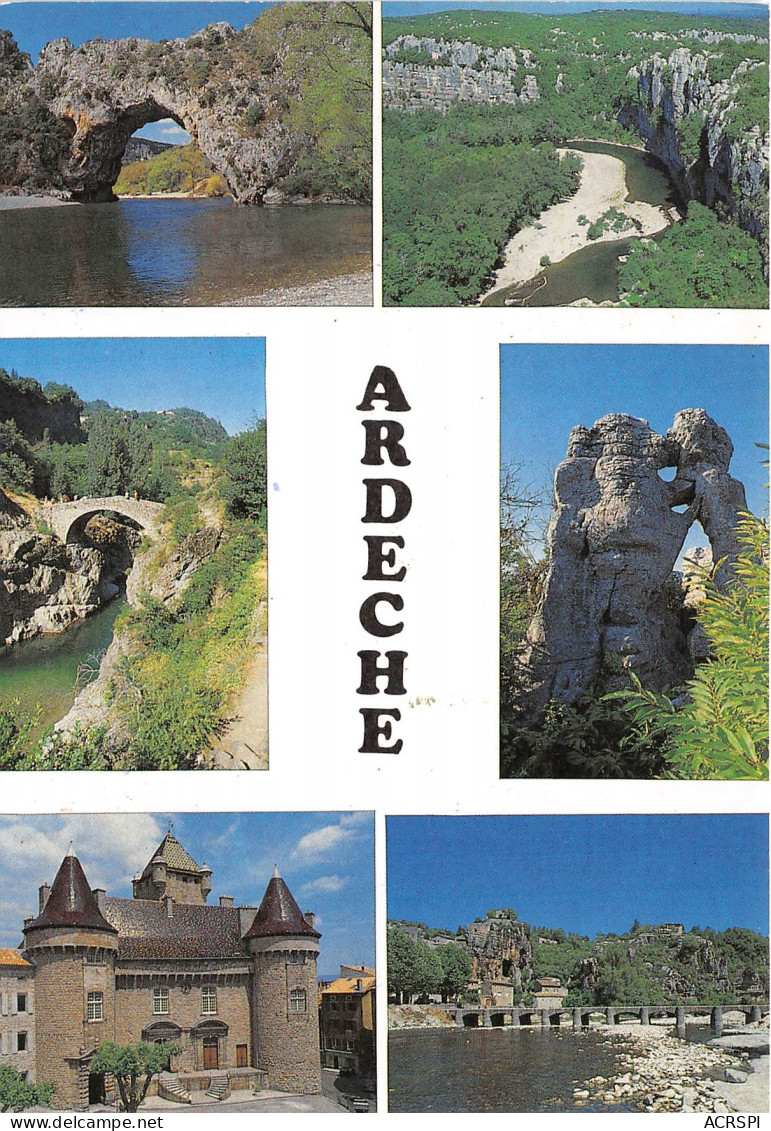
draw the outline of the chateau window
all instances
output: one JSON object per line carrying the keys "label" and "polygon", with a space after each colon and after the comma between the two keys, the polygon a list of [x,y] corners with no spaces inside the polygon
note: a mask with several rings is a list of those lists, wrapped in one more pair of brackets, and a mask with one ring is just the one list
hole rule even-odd
{"label": "chateau window", "polygon": [[17,994],[17,1013],[25,1013],[27,1010],[27,994]]}
{"label": "chateau window", "polygon": [[163,986],[153,988],[153,1014],[169,1014],[169,992],[168,987]]}
{"label": "chateau window", "polygon": [[207,1015],[217,1014],[217,1004],[216,987],[212,985],[202,986],[202,1014]]}
{"label": "chateau window", "polygon": [[103,992],[89,992],[87,998],[87,1021],[103,1021]]}
{"label": "chateau window", "polygon": [[91,965],[100,964],[100,949],[95,947],[88,947],[86,955],[86,963]]}
{"label": "chateau window", "polygon": [[17,1051],[25,1051],[27,1048],[27,1032],[17,1032]]}
{"label": "chateau window", "polygon": [[307,995],[305,989],[292,989],[289,994],[289,1012],[296,1012],[298,1013],[307,1011]]}

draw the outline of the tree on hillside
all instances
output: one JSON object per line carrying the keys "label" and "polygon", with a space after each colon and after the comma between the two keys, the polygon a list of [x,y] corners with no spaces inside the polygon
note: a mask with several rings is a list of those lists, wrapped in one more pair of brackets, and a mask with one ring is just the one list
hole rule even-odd
{"label": "tree on hillside", "polygon": [[246,517],[264,521],[267,504],[267,441],[265,420],[259,420],[255,427],[232,438],[226,446],[223,461],[228,473],[230,481],[223,491],[232,513],[238,517]]}
{"label": "tree on hillside", "polygon": [[24,1111],[39,1106],[50,1106],[56,1088],[51,1084],[34,1085],[26,1081],[17,1070],[3,1063],[0,1067],[0,1112],[13,1111]]}
{"label": "tree on hillside", "polygon": [[174,1042],[142,1043],[135,1045],[120,1046],[112,1042],[103,1042],[98,1048],[89,1065],[89,1073],[94,1074],[112,1074],[117,1082],[124,1111],[136,1112],[145,1098],[152,1078],[166,1068],[171,1057],[181,1052],[181,1045]]}
{"label": "tree on hillside", "polygon": [[437,953],[443,970],[443,980],[441,986],[443,1000],[458,998],[466,988],[471,978],[472,968],[471,958],[465,950],[455,944],[450,943],[437,949]]}

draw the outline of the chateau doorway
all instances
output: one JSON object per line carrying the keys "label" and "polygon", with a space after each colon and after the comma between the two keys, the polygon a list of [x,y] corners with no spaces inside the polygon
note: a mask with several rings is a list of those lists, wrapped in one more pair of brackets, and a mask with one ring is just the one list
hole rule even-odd
{"label": "chateau doorway", "polygon": [[216,1037],[207,1037],[203,1039],[203,1066],[205,1070],[219,1069],[218,1040]]}
{"label": "chateau doorway", "polygon": [[248,1046],[245,1044],[238,1044],[236,1047],[236,1067],[241,1068],[248,1067]]}
{"label": "chateau doorway", "polygon": [[106,1103],[105,1077],[103,1073],[90,1073],[88,1077],[88,1100],[89,1106],[96,1104],[102,1104]]}

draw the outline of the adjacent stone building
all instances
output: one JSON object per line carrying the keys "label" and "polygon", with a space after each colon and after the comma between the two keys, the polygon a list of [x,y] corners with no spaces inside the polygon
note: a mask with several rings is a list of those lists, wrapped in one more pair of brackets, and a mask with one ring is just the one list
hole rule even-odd
{"label": "adjacent stone building", "polygon": [[221,895],[218,906],[207,906],[212,870],[198,865],[170,832],[142,872],[133,879],[133,899],[109,897],[104,890],[92,889],[73,850],[64,858],[52,886],[41,885],[38,917],[26,920],[24,956],[34,969],[37,1032],[35,1062],[36,1081],[55,1083],[57,1107],[78,1109],[111,1097],[111,1080],[89,1073],[90,1060],[100,1042],[176,1041],[181,1047],[157,1085],[165,1097],[190,1103],[192,1091],[205,1090],[217,1095],[258,1085],[305,1094],[320,1092],[316,965],[320,937],[310,912],[304,915],[276,870],[259,905],[235,907],[233,898]]}
{"label": "adjacent stone building", "polygon": [[0,948],[0,1063],[12,1067],[32,1083],[35,1079],[34,1063],[35,1051],[34,967],[14,949]]}
{"label": "adjacent stone building", "polygon": [[341,966],[339,977],[324,987],[320,994],[321,1061],[323,1066],[358,1075],[370,1073],[374,1067],[375,1045],[375,971],[364,967]]}

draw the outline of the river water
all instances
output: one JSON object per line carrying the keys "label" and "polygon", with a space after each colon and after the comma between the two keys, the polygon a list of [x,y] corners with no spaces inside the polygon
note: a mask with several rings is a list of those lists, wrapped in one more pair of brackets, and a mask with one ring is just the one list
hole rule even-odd
{"label": "river water", "polygon": [[0,703],[18,698],[29,711],[41,710],[39,732],[63,717],[71,707],[79,689],[77,685],[79,665],[87,662],[94,671],[99,667],[97,658],[112,641],[114,622],[126,602],[121,596],[88,618],[76,622],[64,632],[40,636],[0,650]]}
{"label": "river water", "polygon": [[338,205],[266,207],[240,206],[229,200],[125,199],[116,203],[0,211],[0,306],[219,305],[259,295],[276,288],[294,287],[372,269],[372,208]]}
{"label": "river water", "polygon": [[620,1057],[619,1048],[606,1034],[588,1031],[575,1034],[572,1029],[510,1028],[447,1029],[394,1031],[389,1034],[389,1111],[394,1112],[620,1112],[636,1110],[630,1106],[591,1103],[575,1106],[572,1095],[575,1088],[596,1075],[611,1076]]}
{"label": "river water", "polygon": [[[483,306],[503,306],[507,298],[519,299],[526,298],[525,306],[562,306],[586,297],[595,302],[618,301],[618,257],[628,253],[632,241],[628,238],[585,246],[558,263],[551,266],[526,284],[497,290],[483,302]],[[606,154],[622,160],[626,168],[627,200],[645,202],[664,209],[677,208],[679,202],[672,182],[663,164],[651,155],[631,147],[602,142],[565,142],[566,147],[581,152]],[[541,285],[544,279],[548,280],[548,286]]]}

